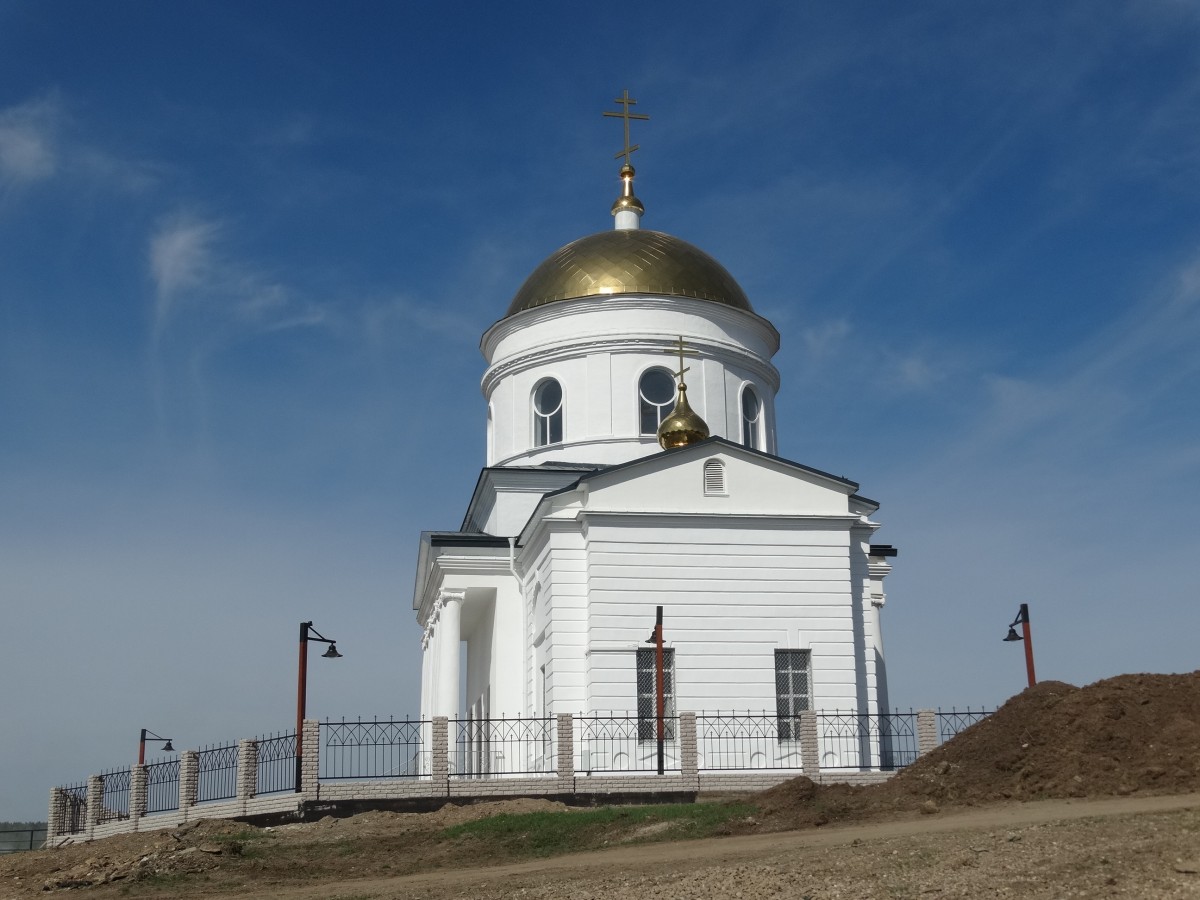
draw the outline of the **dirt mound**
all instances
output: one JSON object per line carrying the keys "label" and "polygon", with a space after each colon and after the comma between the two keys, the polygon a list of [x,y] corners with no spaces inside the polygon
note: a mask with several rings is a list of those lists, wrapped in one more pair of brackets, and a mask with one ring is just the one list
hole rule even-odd
{"label": "dirt mound", "polygon": [[1043,682],[1010,699],[999,710],[912,764],[886,783],[857,788],[840,785],[819,785],[802,776],[757,795],[753,801],[775,827],[802,827],[906,811],[936,812],[944,805],[965,805],[1012,799],[1021,800],[1154,793],[1180,793],[1200,790],[1200,671],[1184,675],[1126,674],[1081,688],[1060,682]]}
{"label": "dirt mound", "polygon": [[999,710],[907,768],[877,791],[882,799],[908,797],[960,803],[1007,799],[1055,798],[1129,794],[1133,792],[1174,793],[1200,789],[1200,671],[1184,675],[1122,675],[1080,689],[1061,682],[1043,682],[1012,698]]}

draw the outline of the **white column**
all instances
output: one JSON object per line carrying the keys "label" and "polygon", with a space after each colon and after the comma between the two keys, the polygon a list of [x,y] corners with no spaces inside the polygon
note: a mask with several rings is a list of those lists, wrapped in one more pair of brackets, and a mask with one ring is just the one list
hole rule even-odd
{"label": "white column", "polygon": [[461,614],[465,591],[442,590],[439,597],[441,608],[437,629],[438,656],[437,701],[433,714],[455,718],[459,715]]}
{"label": "white column", "polygon": [[424,720],[430,717],[431,661],[430,630],[428,626],[423,633],[421,642],[422,652],[422,661],[419,718]]}

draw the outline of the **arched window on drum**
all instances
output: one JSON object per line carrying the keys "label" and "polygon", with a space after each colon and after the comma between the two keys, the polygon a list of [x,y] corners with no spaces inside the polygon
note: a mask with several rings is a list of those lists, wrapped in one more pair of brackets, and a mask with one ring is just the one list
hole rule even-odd
{"label": "arched window on drum", "polygon": [[663,368],[651,368],[644,372],[639,381],[640,432],[643,435],[655,435],[661,422],[668,416],[673,408],[675,393],[675,380],[671,373]]}
{"label": "arched window on drum", "polygon": [[563,442],[563,395],[561,385],[554,378],[548,378],[538,382],[533,394],[533,417],[534,447],[540,447]]}
{"label": "arched window on drum", "polygon": [[746,385],[742,392],[741,402],[742,444],[750,449],[763,450],[765,444],[763,432],[764,420],[762,401],[752,386]]}

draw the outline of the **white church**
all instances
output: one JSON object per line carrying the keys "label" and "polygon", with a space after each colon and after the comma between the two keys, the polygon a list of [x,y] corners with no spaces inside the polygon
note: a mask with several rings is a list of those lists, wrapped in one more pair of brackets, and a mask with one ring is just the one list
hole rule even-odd
{"label": "white church", "polygon": [[517,290],[504,316],[484,333],[482,390],[487,402],[486,460],[458,532],[428,531],[421,535],[413,604],[423,635],[421,716],[480,719],[609,712],[650,719],[654,716],[655,650],[646,638],[654,630],[656,606],[664,607],[664,690],[668,716],[676,711],[765,710],[784,721],[805,709],[837,709],[871,715],[888,709],[880,615],[892,547],[871,544],[878,504],[858,493],[858,484],[779,456],[774,401],[781,379],[772,362],[781,338],[719,262],[680,238],[640,227],[644,208],[634,193],[629,140],[630,98],[622,98],[626,134],[621,194],[612,207],[615,228],[574,240],[548,257]]}

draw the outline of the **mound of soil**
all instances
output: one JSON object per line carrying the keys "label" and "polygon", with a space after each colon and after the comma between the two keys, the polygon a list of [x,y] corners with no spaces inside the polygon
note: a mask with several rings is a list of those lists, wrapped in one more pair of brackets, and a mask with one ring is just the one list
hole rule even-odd
{"label": "mound of soil", "polygon": [[1132,674],[1115,677],[1081,688],[1060,682],[1043,682],[1013,697],[994,714],[972,726],[882,784],[853,788],[842,785],[818,785],[803,776],[759,794],[754,801],[769,820],[784,827],[802,827],[901,811],[936,812],[941,805],[969,805],[1007,799],[1022,800],[1150,793],[1180,793],[1200,790],[1200,671],[1183,675]]}

